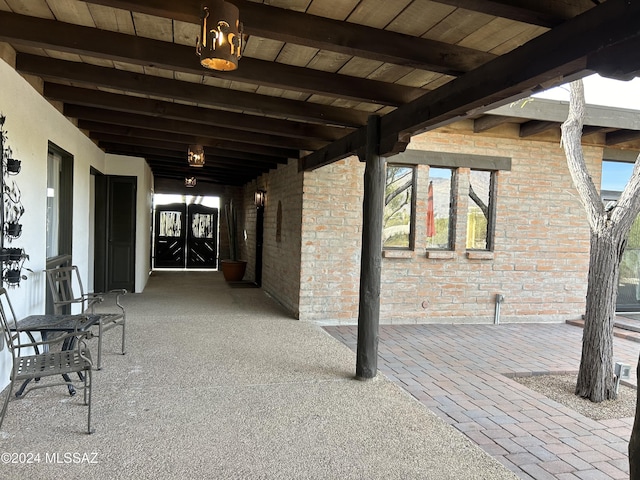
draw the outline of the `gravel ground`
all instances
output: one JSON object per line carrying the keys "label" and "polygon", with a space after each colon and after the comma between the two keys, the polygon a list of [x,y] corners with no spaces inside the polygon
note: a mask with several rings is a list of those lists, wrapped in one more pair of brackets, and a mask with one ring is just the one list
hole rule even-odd
{"label": "gravel ground", "polygon": [[593,420],[604,420],[631,417],[635,416],[636,394],[636,389],[621,384],[617,399],[594,403],[587,399],[579,397],[574,394],[577,376],[571,375],[538,375],[523,377],[516,377],[512,379],[541,394]]}

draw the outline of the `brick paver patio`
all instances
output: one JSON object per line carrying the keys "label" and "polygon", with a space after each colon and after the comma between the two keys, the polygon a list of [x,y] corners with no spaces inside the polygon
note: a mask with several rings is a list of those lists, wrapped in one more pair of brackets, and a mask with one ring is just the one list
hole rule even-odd
{"label": "brick paver patio", "polygon": [[[633,418],[594,421],[510,379],[509,375],[556,373],[577,373],[580,360],[582,328],[564,324],[502,324],[498,325],[384,325],[380,327],[379,370],[447,422],[459,430],[523,479],[595,480],[628,478],[628,464],[627,447]],[[635,372],[640,344],[629,340],[614,338],[614,360],[630,364]],[[357,326],[332,326],[325,329],[355,351]]]}

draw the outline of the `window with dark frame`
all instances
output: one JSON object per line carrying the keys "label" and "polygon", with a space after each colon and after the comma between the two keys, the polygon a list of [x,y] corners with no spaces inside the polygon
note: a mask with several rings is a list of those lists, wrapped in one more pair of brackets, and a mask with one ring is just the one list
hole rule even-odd
{"label": "window with dark frame", "polygon": [[426,236],[426,249],[433,249],[450,250],[452,247],[451,209],[453,198],[453,193],[452,184],[454,176],[454,170],[450,168],[445,168],[429,167],[429,181],[427,193]]}
{"label": "window with dark frame", "polygon": [[496,172],[471,169],[469,181],[469,198],[467,212],[467,233],[466,248],[469,250],[493,250],[493,238],[495,210],[494,200],[495,194],[495,182]]}
{"label": "window with dark frame", "polygon": [[385,201],[383,219],[383,248],[413,249],[414,245],[415,201],[415,166],[387,164],[386,171]]}

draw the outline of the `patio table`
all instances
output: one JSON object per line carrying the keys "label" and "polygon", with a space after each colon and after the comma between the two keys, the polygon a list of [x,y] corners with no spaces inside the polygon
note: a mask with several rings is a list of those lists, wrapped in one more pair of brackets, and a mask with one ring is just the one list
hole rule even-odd
{"label": "patio table", "polygon": [[[83,333],[88,330],[100,320],[100,315],[95,314],[45,314],[43,315],[31,315],[22,319],[17,322],[17,330],[26,333],[32,341],[35,341],[33,337],[34,332],[40,333],[43,341],[47,341],[47,336],[59,333],[64,333],[68,334],[76,332]],[[61,349],[66,350],[74,348],[76,339],[75,337],[71,337],[64,340]],[[16,397],[20,397],[24,391],[30,380],[26,380],[16,393]],[[76,392],[75,388],[69,383],[68,386],[69,394],[73,396]],[[63,377],[66,382],[71,382],[67,374],[63,374]]]}

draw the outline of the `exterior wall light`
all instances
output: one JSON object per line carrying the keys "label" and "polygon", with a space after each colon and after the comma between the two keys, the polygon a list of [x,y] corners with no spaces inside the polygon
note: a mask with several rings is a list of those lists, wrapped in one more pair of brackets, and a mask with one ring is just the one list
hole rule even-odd
{"label": "exterior wall light", "polygon": [[266,199],[266,191],[264,190],[257,190],[255,193],[255,206],[259,208],[264,207]]}
{"label": "exterior wall light", "polygon": [[243,46],[243,27],[239,19],[239,9],[234,5],[223,0],[209,0],[210,6],[203,6],[201,21],[201,30],[196,43],[196,53],[200,58],[201,65],[206,68],[222,71],[231,71],[237,69]]}

